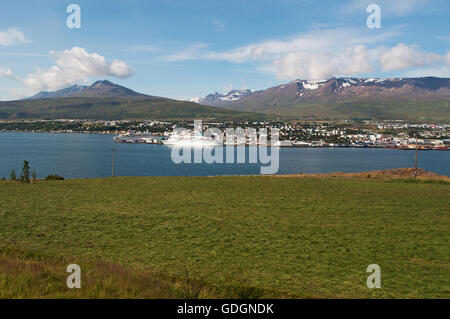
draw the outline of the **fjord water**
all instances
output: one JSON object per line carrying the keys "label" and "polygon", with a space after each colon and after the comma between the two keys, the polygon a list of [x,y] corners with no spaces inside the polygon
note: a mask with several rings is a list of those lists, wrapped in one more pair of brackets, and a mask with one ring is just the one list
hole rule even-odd
{"label": "fjord water", "polygon": [[[69,178],[106,177],[111,175],[111,149],[115,148],[115,175],[120,176],[201,176],[224,175],[247,175],[260,173],[260,164],[174,164],[171,159],[171,149],[163,145],[137,144],[114,144],[112,135],[49,133],[6,133],[0,133],[0,177],[8,178],[13,168],[18,176],[24,160],[28,160],[32,169],[36,170],[39,179],[50,174],[56,174]],[[280,162],[278,174],[349,172],[356,172],[414,166],[414,152],[401,150],[362,148],[280,148]],[[419,151],[419,167],[440,174],[450,176],[450,152],[440,151]]]}

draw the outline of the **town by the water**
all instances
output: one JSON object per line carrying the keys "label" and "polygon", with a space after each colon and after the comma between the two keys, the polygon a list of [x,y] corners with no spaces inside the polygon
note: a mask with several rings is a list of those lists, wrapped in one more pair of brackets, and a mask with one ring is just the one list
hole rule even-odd
{"label": "town by the water", "polygon": [[[239,127],[245,129],[249,128],[262,129],[278,128],[280,133],[279,140],[275,146],[286,147],[365,147],[434,150],[448,151],[450,144],[450,124],[434,123],[410,123],[400,120],[375,121],[367,120],[345,120],[341,121],[300,122],[286,121],[244,121],[240,122],[224,121],[206,121],[202,124],[204,129],[215,127],[222,130]],[[61,119],[57,120],[0,121],[0,131],[27,132],[73,133],[112,134],[116,142],[131,143],[164,144],[165,140],[169,139],[175,129],[180,128],[193,128],[193,121],[182,121],[178,120],[168,121],[146,120],[121,120],[117,121]]]}

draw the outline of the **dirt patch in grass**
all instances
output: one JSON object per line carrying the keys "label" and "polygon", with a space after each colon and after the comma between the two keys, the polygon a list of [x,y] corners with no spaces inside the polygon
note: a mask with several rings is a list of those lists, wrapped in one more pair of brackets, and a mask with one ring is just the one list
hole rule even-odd
{"label": "dirt patch in grass", "polygon": [[[337,172],[324,174],[303,174],[281,175],[272,175],[275,177],[321,177],[356,178],[372,178],[381,179],[404,178],[415,178],[415,168],[394,168],[396,169],[378,170],[364,172],[352,173]],[[417,173],[417,178],[423,180],[440,180],[450,182],[450,178],[446,176],[431,172],[418,168]]]}

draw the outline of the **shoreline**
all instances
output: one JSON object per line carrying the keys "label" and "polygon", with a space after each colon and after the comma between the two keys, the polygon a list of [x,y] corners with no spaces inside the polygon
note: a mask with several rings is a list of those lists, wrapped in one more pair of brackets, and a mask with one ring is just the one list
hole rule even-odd
{"label": "shoreline", "polygon": [[59,131],[29,131],[11,130],[0,130],[0,134],[3,133],[30,133],[35,134],[33,133],[52,134],[75,134],[102,135],[116,135],[119,133],[113,133],[93,132],[87,132],[75,131],[71,132]]}
{"label": "shoreline", "polygon": [[[253,177],[276,178],[331,178],[354,179],[385,180],[409,180],[426,181],[441,181],[450,183],[450,176],[440,174],[420,168],[417,169],[417,178],[415,178],[415,168],[392,168],[390,169],[385,169],[357,172],[345,172],[339,171],[328,173],[317,173],[305,174],[301,173],[297,174],[279,174],[263,175],[247,174],[223,175],[187,176],[189,175],[181,176],[176,175],[162,176],[117,176],[95,177],[66,178],[60,181],[74,180],[95,179],[110,179],[133,178],[215,178],[240,178]],[[36,181],[47,181],[43,178],[37,178]],[[7,179],[2,182],[9,181],[11,180]]]}
{"label": "shoreline", "polygon": [[[365,148],[378,149],[383,149],[404,150],[415,151],[416,149],[415,147],[402,146],[395,146],[391,145],[387,146],[379,145],[350,145],[346,144],[344,145],[319,145],[315,146],[307,145],[276,145],[273,147],[288,148],[305,148],[309,149],[324,148],[354,148],[361,149]],[[95,132],[87,132],[75,131],[71,132],[59,131],[21,131],[1,130],[0,133],[28,133],[35,134],[33,133],[50,134],[75,134],[98,135],[108,135],[117,136],[120,132],[115,133],[94,131]],[[417,149],[418,151],[450,151],[450,146],[438,147],[433,147],[429,145],[424,146],[420,145]],[[163,143],[135,142],[130,142],[124,141],[118,142],[114,141],[115,143],[120,144],[143,144],[160,145],[164,145]],[[241,146],[249,147],[249,145],[233,145],[234,147]],[[223,147],[230,146],[224,144]],[[270,145],[263,145],[267,147],[270,147]]]}
{"label": "shoreline", "polygon": [[[374,170],[370,171],[356,172],[336,172],[320,174],[290,174],[270,175],[273,177],[299,177],[334,178],[361,179],[376,179],[380,180],[401,179],[408,179],[415,178],[415,168],[391,168],[393,169]],[[428,180],[439,180],[447,182],[450,182],[450,177],[433,172],[418,168],[417,171],[417,180],[425,181]]]}

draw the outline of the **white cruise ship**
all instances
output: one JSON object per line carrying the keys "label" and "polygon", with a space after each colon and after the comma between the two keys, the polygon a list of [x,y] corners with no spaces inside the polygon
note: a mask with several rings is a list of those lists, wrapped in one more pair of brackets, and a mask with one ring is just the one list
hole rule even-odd
{"label": "white cruise ship", "polygon": [[130,129],[127,133],[118,135],[113,138],[114,142],[119,143],[135,143],[156,144],[162,144],[162,142],[163,138],[159,136],[155,136],[150,133],[137,133],[131,130]]}
{"label": "white cruise ship", "polygon": [[171,146],[180,146],[201,147],[215,147],[223,145],[223,141],[216,139],[213,137],[206,137],[200,134],[201,133],[195,134],[189,131],[184,131],[180,132],[176,132],[172,133],[168,139],[163,141],[163,144]]}

